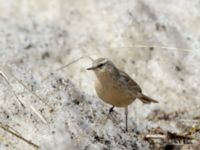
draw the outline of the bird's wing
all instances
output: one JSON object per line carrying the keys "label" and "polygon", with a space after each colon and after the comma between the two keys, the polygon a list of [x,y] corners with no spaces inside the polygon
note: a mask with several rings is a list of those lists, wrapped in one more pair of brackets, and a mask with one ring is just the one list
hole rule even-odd
{"label": "bird's wing", "polygon": [[126,73],[122,71],[119,71],[120,77],[121,82],[126,83],[127,87],[130,91],[134,91],[137,92],[142,93],[142,91],[139,85]]}

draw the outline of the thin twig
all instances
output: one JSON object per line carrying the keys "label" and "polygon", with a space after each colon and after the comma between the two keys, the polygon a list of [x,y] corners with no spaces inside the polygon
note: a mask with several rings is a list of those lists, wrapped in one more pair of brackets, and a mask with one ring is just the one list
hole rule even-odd
{"label": "thin twig", "polygon": [[120,49],[123,48],[155,48],[169,50],[178,50],[187,52],[191,52],[198,51],[198,49],[187,49],[183,48],[171,47],[166,46],[152,45],[138,44],[134,44],[129,46],[115,47],[111,47],[114,48]]}
{"label": "thin twig", "polygon": [[54,71],[42,79],[42,82],[46,80],[47,79],[56,72],[61,70],[75,63],[84,58],[89,58],[93,63],[94,59],[89,56],[82,56],[80,57],[77,59],[76,59],[69,63],[59,68],[58,68]]}
{"label": "thin twig", "polygon": [[191,49],[187,49],[172,47],[163,46],[153,45],[133,45],[133,47],[144,48],[149,48],[150,47],[163,49],[172,50],[176,50],[189,51],[193,51]]}
{"label": "thin twig", "polygon": [[166,139],[168,137],[166,135],[156,134],[147,134],[145,137],[145,139]]}
{"label": "thin twig", "polygon": [[40,147],[34,143],[30,141],[16,133],[12,131],[8,128],[4,126],[1,124],[0,123],[0,128],[1,128],[5,131],[20,139],[30,145],[37,149],[41,148]]}
{"label": "thin twig", "polygon": [[33,111],[39,118],[44,124],[47,124],[47,122],[43,116],[32,106],[30,106],[30,107]]}
{"label": "thin twig", "polygon": [[0,135],[0,140],[2,144],[2,141],[6,142],[6,146],[7,144],[10,148],[11,147],[13,148],[11,149],[18,150],[20,149],[18,148],[14,145],[12,145],[14,144],[10,142],[7,138],[3,137]]}
{"label": "thin twig", "polygon": [[9,81],[8,80],[7,76],[1,71],[0,70],[0,75],[3,77],[10,88],[13,94],[22,107],[25,108],[25,106],[23,102],[21,101],[23,100],[20,100],[14,91]]}
{"label": "thin twig", "polygon": [[12,74],[13,78],[17,81],[27,90],[31,93],[38,99],[43,103],[49,107],[49,108],[53,109],[53,107],[51,106],[40,97],[27,87],[25,84]]}
{"label": "thin twig", "polygon": [[152,139],[150,140],[154,140],[158,139],[162,141],[169,142],[173,142],[177,144],[175,145],[180,144],[180,145],[187,144],[192,144],[196,142],[196,139],[193,138],[189,136],[185,135],[181,135],[174,133],[172,133],[168,131],[168,132],[163,133],[165,134],[149,134],[145,135],[144,139],[145,138],[147,140]]}

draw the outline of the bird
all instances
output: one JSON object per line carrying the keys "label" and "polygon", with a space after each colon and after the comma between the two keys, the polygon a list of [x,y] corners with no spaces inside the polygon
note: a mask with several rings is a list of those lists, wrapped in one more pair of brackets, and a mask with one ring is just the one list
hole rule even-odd
{"label": "bird", "polygon": [[113,111],[115,107],[118,107],[125,108],[125,131],[128,131],[128,107],[131,103],[137,99],[141,100],[144,104],[157,103],[159,102],[147,96],[142,93],[142,89],[140,87],[128,74],[123,71],[119,70],[113,63],[112,61],[106,58],[99,58],[94,60],[91,67],[86,69],[89,70],[93,70],[97,78],[95,82],[95,89],[98,96],[98,97],[106,103],[112,105],[112,106],[109,110],[109,114]]}

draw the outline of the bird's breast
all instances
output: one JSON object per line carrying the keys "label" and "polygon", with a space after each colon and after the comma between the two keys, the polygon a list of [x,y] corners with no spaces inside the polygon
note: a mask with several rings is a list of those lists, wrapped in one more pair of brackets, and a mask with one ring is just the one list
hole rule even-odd
{"label": "bird's breast", "polygon": [[129,93],[128,91],[127,93],[127,89],[123,88],[123,86],[120,86],[115,82],[111,80],[107,81],[102,81],[96,80],[95,87],[97,95],[105,102],[111,105],[118,107],[125,107],[132,103],[133,99],[134,100]]}

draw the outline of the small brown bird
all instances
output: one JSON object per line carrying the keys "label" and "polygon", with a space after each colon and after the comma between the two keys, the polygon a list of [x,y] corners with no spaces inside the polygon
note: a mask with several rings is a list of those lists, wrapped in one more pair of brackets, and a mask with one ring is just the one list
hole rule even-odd
{"label": "small brown bird", "polygon": [[124,107],[125,109],[125,118],[126,132],[128,129],[128,105],[130,105],[136,98],[140,99],[143,103],[147,104],[152,103],[157,103],[159,102],[143,94],[141,89],[140,87],[129,75],[122,71],[118,70],[116,66],[109,60],[105,58],[100,58],[95,60],[94,59],[92,67],[87,69],[88,70],[94,70],[95,73],[97,78],[95,85],[95,89],[98,96],[105,102],[113,106],[109,109],[109,114],[113,111],[114,107]]}

